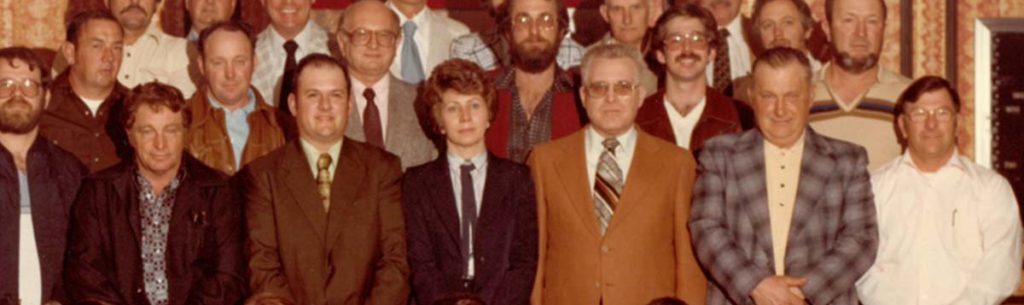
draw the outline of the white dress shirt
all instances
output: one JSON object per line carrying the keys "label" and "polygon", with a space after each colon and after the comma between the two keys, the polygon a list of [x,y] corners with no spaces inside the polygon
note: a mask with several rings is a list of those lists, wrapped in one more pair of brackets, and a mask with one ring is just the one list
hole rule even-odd
{"label": "white dress shirt", "polygon": [[[388,115],[389,97],[390,79],[390,75],[386,75],[370,87],[375,92],[374,102],[378,109],[380,118],[382,136],[382,140],[386,143],[387,137]],[[367,103],[366,98],[362,95],[367,86],[357,79],[350,77],[352,88],[352,97],[359,115],[360,122],[365,124],[364,115]]]}
{"label": "white dress shirt", "polygon": [[675,138],[677,146],[688,149],[691,141],[693,132],[703,112],[706,105],[706,97],[702,97],[700,101],[696,104],[686,116],[684,116],[678,112],[673,104],[666,97],[663,102],[671,124]]}
{"label": "white dress shirt", "polygon": [[[603,145],[604,138],[594,130],[592,126],[587,126],[585,134],[585,151],[590,189],[593,190],[596,182],[596,173],[601,153],[606,150]],[[615,150],[614,158],[621,171],[623,179],[623,188],[627,182],[630,167],[636,146],[637,134],[635,127],[631,127],[628,131],[623,134],[616,137],[619,143]]]}
{"label": "white dress shirt", "polygon": [[42,304],[42,292],[41,265],[38,253],[37,242],[35,235],[31,212],[28,178],[23,172],[17,171],[19,183],[19,191],[22,205],[20,215],[18,255],[18,293],[20,304]]}
{"label": "white dress shirt", "polygon": [[[322,153],[310,143],[305,140],[300,138],[300,144],[311,170],[314,182],[318,173],[318,169],[317,164]],[[331,162],[328,168],[328,174],[332,182],[335,175],[336,169],[339,162],[340,153],[343,145],[343,140],[340,140],[329,147],[327,153],[331,158]]]}
{"label": "white dress shirt", "polygon": [[124,44],[123,49],[122,62],[118,75],[119,82],[129,88],[148,82],[155,81],[171,85],[180,90],[184,97],[190,97],[196,89],[188,72],[188,67],[190,62],[187,51],[188,41],[182,38],[171,36],[162,31],[157,22],[153,22],[144,34],[132,45]]}
{"label": "white dress shirt", "polygon": [[[429,77],[434,67],[450,57],[450,53],[452,41],[461,36],[470,33],[469,29],[462,23],[447,16],[446,12],[425,7],[411,18],[405,16],[389,1],[385,4],[394,11],[399,18],[399,32],[406,21],[412,21],[417,27],[413,39],[416,43],[425,78]],[[391,73],[401,79],[402,64],[402,37],[396,44],[396,55],[390,67]]]}
{"label": "white dress shirt", "polygon": [[916,167],[908,153],[906,153],[872,173],[872,184],[876,203],[880,242],[876,262],[857,283],[858,294],[865,305],[886,304],[913,305],[957,304],[988,305],[999,304],[1016,289],[1021,275],[1021,242],[1022,230],[1016,200],[1008,182],[998,174],[973,163],[957,153],[935,173],[924,173]]}
{"label": "white dress shirt", "polygon": [[[272,106],[277,104],[277,92],[279,81],[283,74],[287,53],[283,46],[287,40],[278,34],[272,25],[258,35],[255,50],[257,58],[256,66],[251,81],[252,85],[260,92],[266,102]],[[293,39],[298,45],[295,55],[296,64],[306,56],[313,53],[329,54],[327,43],[329,32],[310,19],[305,28]]]}
{"label": "white dress shirt", "polygon": [[[476,210],[478,215],[477,220],[479,220],[479,216],[481,211],[482,201],[488,163],[486,150],[482,153],[467,160],[451,153],[447,154],[450,176],[456,205],[455,209],[458,215],[460,223],[460,229],[463,217],[462,204],[462,198],[461,165],[468,161],[476,167],[470,172],[473,182],[473,187]],[[470,247],[470,257],[468,261],[468,270],[467,274],[471,279],[474,275],[474,270],[473,247]],[[480,226],[478,221],[477,224],[469,233],[470,244],[473,245],[475,238],[475,228]]]}
{"label": "white dress shirt", "polygon": [[[742,23],[742,16],[738,15],[724,28],[729,31],[729,36],[725,40],[728,44],[729,52],[731,79],[736,79],[748,75],[751,69],[752,63],[750,48],[745,39]],[[706,69],[706,75],[710,85],[714,78],[714,62],[710,62]]]}

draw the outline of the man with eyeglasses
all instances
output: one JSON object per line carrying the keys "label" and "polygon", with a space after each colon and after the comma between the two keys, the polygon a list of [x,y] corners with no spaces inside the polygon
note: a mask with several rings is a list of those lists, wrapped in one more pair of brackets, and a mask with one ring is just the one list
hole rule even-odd
{"label": "man with eyeglasses", "polygon": [[348,65],[352,99],[355,107],[350,113],[345,133],[348,137],[386,150],[400,157],[403,169],[428,162],[437,156],[437,149],[427,137],[418,120],[414,105],[416,98],[416,87],[394,76],[389,70],[396,53],[397,42],[401,37],[397,15],[381,2],[364,0],[352,4],[345,10],[337,32],[338,46]]}
{"label": "man with eyeglasses", "polygon": [[529,160],[537,191],[539,249],[538,268],[531,303],[537,305],[625,305],[644,304],[658,297],[677,297],[690,304],[704,304],[707,284],[694,255],[686,222],[688,217],[696,164],[691,153],[635,128],[634,120],[645,92],[639,83],[643,60],[637,50],[624,44],[594,46],[584,56],[581,66],[583,86],[579,89],[585,109],[591,120],[586,127],[566,137],[537,147]]}
{"label": "man with eyeglasses", "polygon": [[511,43],[512,66],[493,71],[494,85],[497,90],[497,108],[492,125],[487,131],[486,140],[488,151],[500,157],[523,163],[535,145],[563,137],[578,130],[584,120],[578,108],[572,73],[561,70],[555,62],[561,39],[568,29],[569,18],[563,0],[508,0],[509,24],[499,25],[507,28],[505,35]]}
{"label": "man with eyeglasses", "polygon": [[907,304],[1001,304],[1018,286],[1021,274],[1022,252],[1022,228],[1017,200],[1007,180],[995,172],[974,163],[957,150],[957,131],[962,122],[960,97],[949,82],[939,77],[927,76],[912,83],[897,100],[896,109],[897,125],[908,146],[905,152],[872,174],[872,186],[875,195],[880,236],[878,256],[875,263],[857,283],[858,293],[864,305]]}
{"label": "man with eyeglasses", "polygon": [[44,86],[49,74],[32,50],[22,47],[0,48],[0,187],[6,195],[0,197],[0,270],[4,270],[4,275],[0,277],[0,304],[70,304],[60,288],[67,233],[68,214],[82,179],[88,171],[75,157],[39,135],[38,125],[49,98]]}
{"label": "man with eyeglasses", "polygon": [[751,111],[742,104],[737,104],[731,99],[708,85],[704,70],[716,56],[715,45],[722,43],[715,34],[715,20],[705,8],[691,4],[685,4],[668,9],[656,23],[653,46],[657,60],[665,66],[665,87],[646,99],[638,113],[636,121],[639,127],[653,135],[692,151],[698,151],[706,140],[717,135],[742,131],[740,106],[748,118]]}

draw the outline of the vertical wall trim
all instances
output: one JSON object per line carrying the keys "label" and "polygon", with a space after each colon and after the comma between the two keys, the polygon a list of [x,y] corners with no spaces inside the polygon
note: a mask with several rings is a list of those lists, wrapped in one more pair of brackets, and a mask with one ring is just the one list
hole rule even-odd
{"label": "vertical wall trim", "polygon": [[945,24],[946,32],[946,38],[945,42],[946,46],[945,58],[946,70],[946,78],[955,89],[958,84],[958,67],[957,62],[958,46],[957,48],[958,38],[957,34],[958,26],[958,14],[957,1],[953,0],[946,0],[946,20]]}
{"label": "vertical wall trim", "polygon": [[[908,78],[913,76],[913,30],[914,26],[913,19],[913,0],[900,0],[900,73]],[[950,1],[954,0],[946,0]]]}

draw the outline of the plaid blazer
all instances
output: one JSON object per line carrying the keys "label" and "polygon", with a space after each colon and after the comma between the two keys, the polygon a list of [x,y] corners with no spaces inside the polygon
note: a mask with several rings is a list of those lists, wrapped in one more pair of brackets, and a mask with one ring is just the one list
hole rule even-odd
{"label": "plaid blazer", "polygon": [[[801,288],[810,304],[821,304],[858,305],[854,283],[874,262],[878,240],[876,218],[865,150],[859,146],[819,135],[807,127],[796,204],[790,229],[785,261],[787,276],[807,277],[808,283]],[[762,134],[757,128],[742,133],[719,136],[706,142],[699,159],[700,173],[695,186],[694,197],[689,225],[699,261],[710,274],[708,304],[754,304],[749,294],[761,280],[774,274],[773,248],[768,209]]]}

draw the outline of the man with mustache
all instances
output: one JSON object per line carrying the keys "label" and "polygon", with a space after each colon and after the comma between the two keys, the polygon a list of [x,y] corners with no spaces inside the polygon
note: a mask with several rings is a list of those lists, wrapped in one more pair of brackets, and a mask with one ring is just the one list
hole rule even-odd
{"label": "man with mustache", "polygon": [[513,66],[494,71],[494,84],[497,90],[498,104],[491,127],[487,131],[486,142],[488,150],[498,156],[522,163],[535,145],[568,135],[581,127],[582,119],[579,113],[572,75],[560,69],[555,62],[561,39],[567,31],[569,19],[564,2],[560,0],[510,0],[508,4],[509,20],[498,25],[503,33],[512,44],[511,56]]}
{"label": "man with mustache", "polygon": [[118,74],[118,79],[121,83],[130,88],[146,82],[157,81],[174,86],[188,97],[195,91],[195,80],[189,75],[187,67],[189,63],[187,47],[189,43],[185,39],[169,35],[163,32],[158,23],[153,23],[152,19],[160,0],[107,0],[108,8],[121,25],[124,31],[124,50],[121,68]]}
{"label": "man with mustache", "polygon": [[690,3],[669,8],[656,23],[653,46],[658,61],[665,66],[665,87],[646,99],[638,112],[636,122],[641,129],[685,149],[698,151],[706,140],[720,134],[739,132],[742,128],[740,111],[736,107],[743,107],[749,118],[749,109],[708,86],[705,72],[707,65],[716,58],[715,45],[722,43],[715,34],[716,24],[710,12],[699,6]]}
{"label": "man with mustache", "polygon": [[887,14],[884,0],[826,0],[826,30],[835,51],[832,61],[821,68],[816,74],[814,80],[815,87],[813,103],[809,120],[812,127],[823,134],[864,146],[868,151],[869,169],[875,169],[900,155],[901,145],[893,128],[895,99],[911,83],[908,78],[879,67],[879,56],[882,46]]}
{"label": "man with mustache", "polygon": [[39,123],[49,98],[46,88],[49,73],[30,49],[18,47],[0,49],[0,187],[7,194],[0,197],[0,270],[6,271],[0,278],[0,303],[13,304],[68,304],[60,286],[67,231],[68,214],[81,180],[88,171],[75,157],[39,135]]}
{"label": "man with mustache", "polygon": [[116,77],[122,60],[123,31],[114,16],[104,11],[88,11],[75,15],[67,26],[66,39],[61,48],[61,55],[71,64],[50,86],[51,98],[40,124],[40,133],[56,145],[72,153],[93,172],[114,165],[130,154],[124,132],[117,119],[122,108],[121,103],[127,89],[118,82]]}
{"label": "man with mustache", "polygon": [[[821,67],[821,62],[814,58],[808,48],[809,40],[817,27],[814,22],[808,5],[802,0],[756,0],[753,8],[751,38],[754,42],[756,50],[763,50],[778,47],[789,47],[806,52],[813,71],[818,71]],[[753,78],[749,75],[734,80],[733,98],[742,101],[751,101],[747,94]]]}

